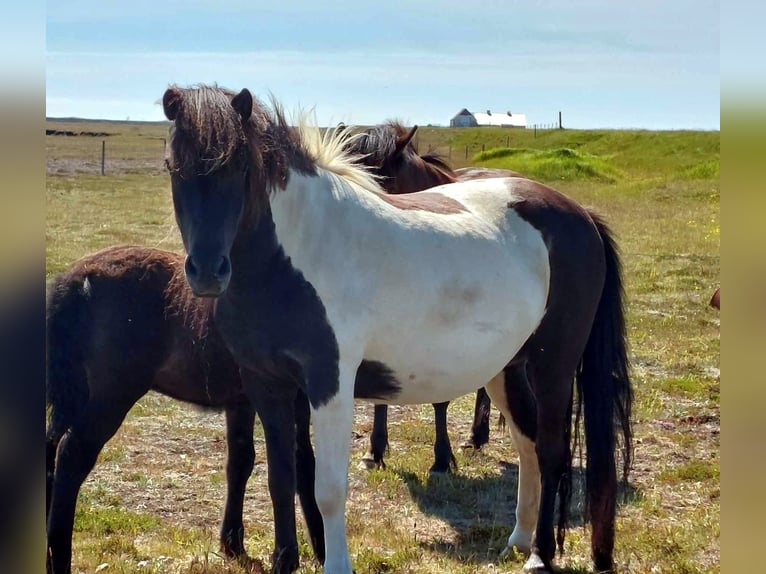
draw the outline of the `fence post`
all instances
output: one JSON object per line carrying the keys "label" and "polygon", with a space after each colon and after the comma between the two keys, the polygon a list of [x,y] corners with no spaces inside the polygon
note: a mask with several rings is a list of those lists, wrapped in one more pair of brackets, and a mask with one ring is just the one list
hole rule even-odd
{"label": "fence post", "polygon": [[468,157],[468,153],[469,153],[468,149],[468,145],[466,143],[465,150],[465,158],[467,161]]}
{"label": "fence post", "polygon": [[105,140],[102,140],[101,153],[101,176],[105,175]]}
{"label": "fence post", "polygon": [[448,149],[448,159],[451,160],[452,158],[452,146],[450,145]]}
{"label": "fence post", "polygon": [[559,111],[559,123],[558,127],[559,129],[563,129],[562,118],[562,113],[563,112]]}
{"label": "fence post", "polygon": [[510,147],[510,137],[508,134],[506,137],[506,147]]}
{"label": "fence post", "polygon": [[486,151],[485,150],[485,145],[486,144],[482,143],[482,152]]}
{"label": "fence post", "polygon": [[536,138],[537,132],[537,124],[534,124],[534,138]]}

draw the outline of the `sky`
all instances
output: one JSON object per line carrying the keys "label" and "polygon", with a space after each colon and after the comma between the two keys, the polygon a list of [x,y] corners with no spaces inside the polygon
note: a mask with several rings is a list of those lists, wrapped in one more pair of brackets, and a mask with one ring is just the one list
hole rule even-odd
{"label": "sky", "polygon": [[321,126],[344,122],[361,126],[394,118],[417,125],[446,125],[461,108],[525,113],[529,124],[552,124],[561,112],[565,128],[720,129],[719,2],[707,0],[648,1],[628,3],[599,0],[518,2],[497,0],[409,0],[345,1],[178,0],[114,2],[71,0],[48,4],[46,20],[46,116],[127,120],[163,120],[160,98],[169,84],[214,83],[235,90],[246,87],[262,99],[272,94],[289,110],[314,108]]}

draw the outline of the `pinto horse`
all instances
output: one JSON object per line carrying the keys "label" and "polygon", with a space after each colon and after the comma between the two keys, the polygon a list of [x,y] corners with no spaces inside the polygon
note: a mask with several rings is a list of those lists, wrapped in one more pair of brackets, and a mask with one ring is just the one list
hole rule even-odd
{"label": "pinto horse", "polygon": [[[514,437],[535,462],[519,476],[534,495],[519,504],[524,522],[515,526],[510,543],[531,552],[525,570],[550,571],[557,543],[562,547],[571,467],[571,417],[583,411],[587,457],[586,498],[592,530],[592,555],[597,570],[612,571],[617,485],[615,455],[619,430],[623,440],[624,476],[630,460],[632,390],[628,370],[620,266],[615,243],[602,221],[565,196],[541,184],[520,178],[481,179],[447,185],[411,195],[386,195],[371,174],[357,164],[344,148],[345,133],[330,129],[323,135],[302,121],[297,130],[290,127],[276,102],[270,109],[244,90],[238,93],[205,85],[187,89],[171,86],[163,96],[164,115],[173,123],[167,160],[176,217],[186,252],[185,277],[196,296],[216,298],[215,323],[238,364],[272,376],[273,386],[286,387],[298,371],[310,403],[316,455],[316,499],[325,524],[325,572],[351,574],[346,535],[345,508],[354,396],[390,404],[439,403],[485,386],[492,401],[509,420],[527,428]],[[539,327],[549,313],[566,316],[554,332]],[[556,495],[561,497],[558,538],[553,530]],[[242,380],[247,396],[264,391],[251,380]]]}
{"label": "pinto horse", "polygon": [[[420,155],[411,143],[417,131],[417,125],[407,130],[400,122],[390,121],[367,129],[358,137],[351,140],[347,146],[349,152],[362,156],[364,162],[379,179],[380,184],[389,194],[408,194],[445,184],[491,177],[520,177],[520,173],[509,170],[478,167],[463,168],[455,171],[437,154],[430,152]],[[435,422],[434,463],[430,469],[430,473],[446,473],[456,467],[456,460],[453,453],[447,428],[447,410],[450,402],[433,403]],[[379,404],[374,406],[374,421],[370,441],[370,448],[362,461],[370,468],[385,466],[383,456],[388,443],[387,420],[387,405]],[[469,438],[462,443],[462,447],[478,450],[489,440],[490,399],[483,387],[477,391],[474,409],[474,417]]]}

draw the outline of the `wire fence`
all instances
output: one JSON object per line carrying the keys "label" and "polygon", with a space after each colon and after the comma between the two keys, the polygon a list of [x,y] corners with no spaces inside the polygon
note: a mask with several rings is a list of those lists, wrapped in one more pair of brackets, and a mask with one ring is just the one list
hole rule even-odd
{"label": "wire fence", "polygon": [[166,138],[156,137],[125,138],[121,137],[97,137],[77,134],[71,135],[49,134],[47,141],[47,149],[46,172],[50,175],[58,175],[84,173],[99,174],[159,172],[163,170],[166,144]]}

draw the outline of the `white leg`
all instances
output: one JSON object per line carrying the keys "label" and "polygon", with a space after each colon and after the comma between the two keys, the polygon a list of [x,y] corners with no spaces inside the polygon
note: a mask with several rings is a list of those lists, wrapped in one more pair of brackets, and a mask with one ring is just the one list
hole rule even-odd
{"label": "white leg", "polygon": [[511,417],[505,415],[510,427],[512,437],[519,454],[519,468],[518,491],[516,514],[516,523],[513,531],[509,538],[505,552],[514,547],[520,552],[528,555],[531,550],[533,539],[538,517],[541,491],[541,476],[534,442],[522,434]]}
{"label": "white leg", "polygon": [[503,414],[510,428],[512,438],[519,453],[519,472],[516,514],[516,523],[501,557],[514,548],[521,553],[530,554],[538,516],[541,490],[541,476],[534,442],[522,434],[520,430],[513,420],[508,404],[505,388],[505,378],[503,372],[492,379],[485,387],[492,402]]}
{"label": "white leg", "polygon": [[324,569],[325,574],[352,574],[346,536],[345,507],[354,401],[353,396],[353,386],[356,367],[344,369],[341,365],[339,391],[330,401],[316,409],[312,408],[312,419],[316,456],[316,475],[315,492],[317,504],[324,520],[326,555]]}

